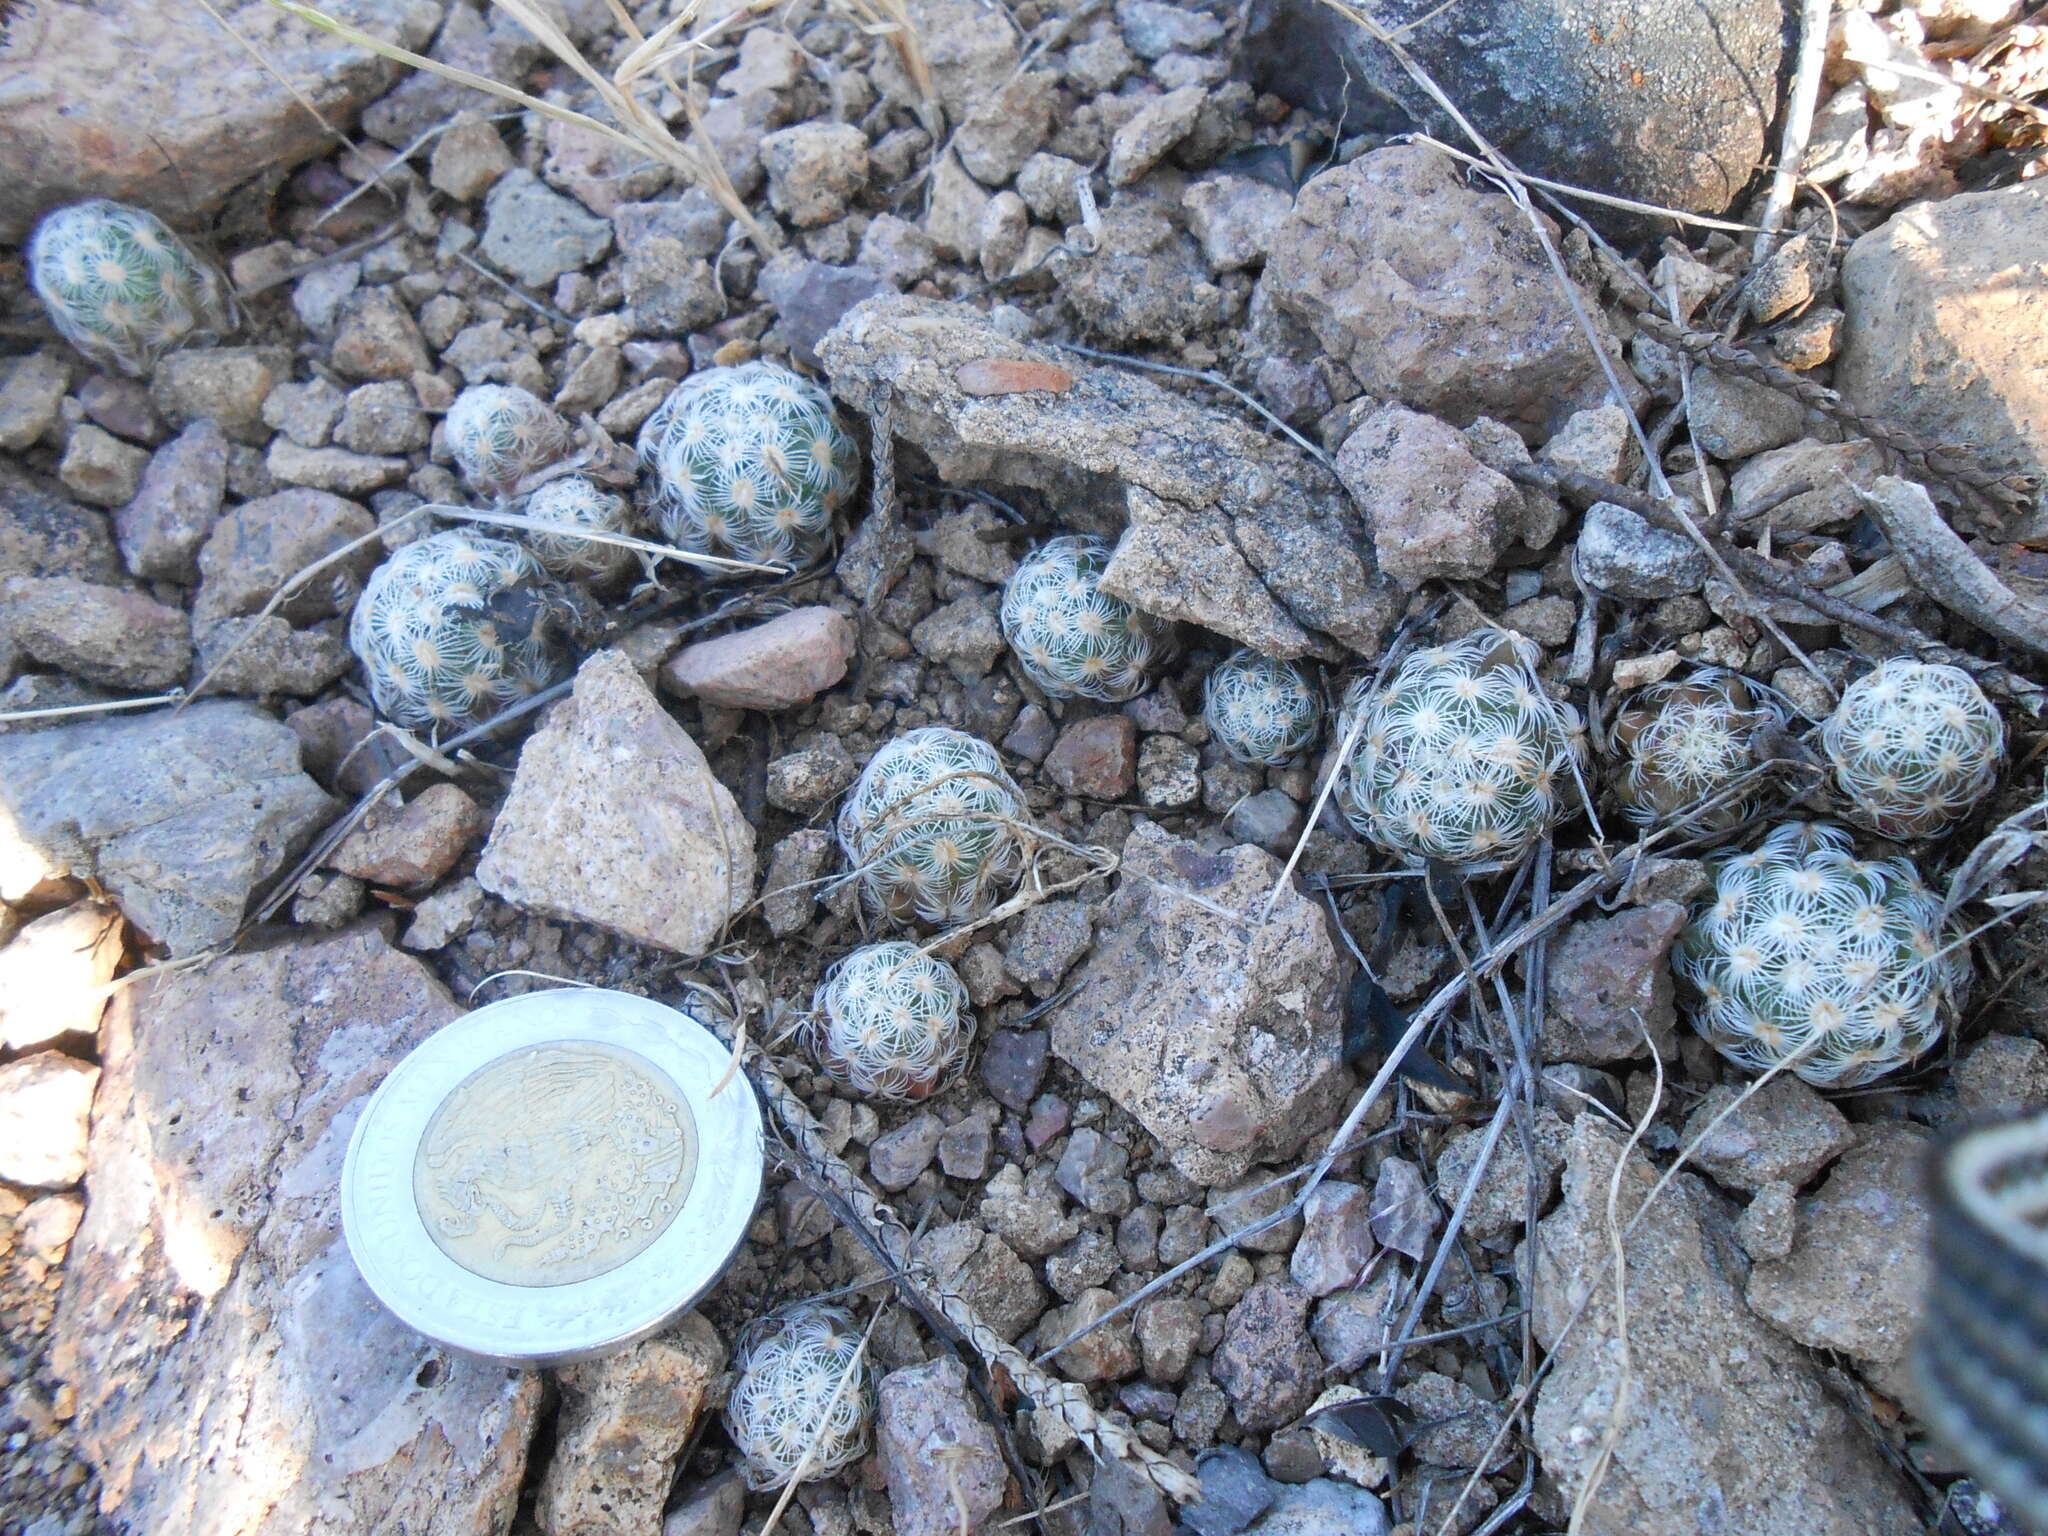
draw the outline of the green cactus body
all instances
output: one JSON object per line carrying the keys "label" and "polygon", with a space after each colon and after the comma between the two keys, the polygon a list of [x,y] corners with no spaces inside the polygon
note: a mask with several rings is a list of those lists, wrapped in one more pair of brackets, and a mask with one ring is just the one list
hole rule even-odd
{"label": "green cactus body", "polygon": [[452,529],[401,547],[371,575],[351,617],[350,645],[364,666],[379,713],[396,724],[440,734],[480,722],[509,704],[555,683],[568,674],[570,659],[559,632],[567,611],[567,598],[531,553],[514,543]]}
{"label": "green cactus body", "polygon": [[228,287],[222,276],[150,212],[106,200],[93,200],[57,209],[40,220],[25,253],[32,283],[59,332],[88,360],[135,377],[146,375],[163,354],[183,344],[217,340],[234,329],[235,313]]}
{"label": "green cactus body", "polygon": [[858,875],[868,909],[899,924],[962,922],[982,915],[1021,872],[1023,850],[1019,827],[1025,809],[1022,794],[989,744],[948,727],[915,728],[884,745],[869,761],[843,804],[838,822],[838,840]]}
{"label": "green cactus body", "polygon": [[1850,818],[1892,839],[1931,837],[1947,829],[1982,798],[1996,778],[2005,754],[2002,717],[1968,674],[1954,667],[1895,657],[1851,685],[1819,734]]}
{"label": "green cactus body", "polygon": [[1205,683],[1204,716],[1216,741],[1237,761],[1249,764],[1281,765],[1290,761],[1315,742],[1324,712],[1320,687],[1307,664],[1268,657],[1241,647],[1211,671]]}
{"label": "green cactus body", "polygon": [[1574,764],[1583,752],[1577,711],[1546,696],[1532,671],[1538,654],[1531,642],[1511,632],[1483,628],[1456,641],[1412,653],[1377,694],[1363,678],[1347,692],[1340,731],[1347,738],[1363,713],[1341,791],[1346,817],[1360,834],[1396,855],[1466,867],[1512,863],[1526,853],[1565,813],[1572,801]]}
{"label": "green cactus body", "polygon": [[765,362],[710,369],[684,380],[644,423],[637,443],[640,458],[657,482],[652,508],[667,540],[691,552],[803,568],[820,559],[829,547],[833,514],[851,493],[858,479],[858,453],[824,390],[787,369]]}
{"label": "green cactus body", "polygon": [[444,417],[444,433],[449,451],[470,486],[492,495],[509,494],[523,478],[560,460],[568,450],[571,430],[560,415],[530,392],[515,386],[483,383],[464,389]]}
{"label": "green cactus body", "polygon": [[1941,903],[1904,859],[1859,860],[1845,830],[1796,820],[1774,828],[1756,851],[1717,860],[1711,899],[1697,910],[1674,951],[1673,967],[1687,984],[1689,1013],[1700,1034],[1728,1059],[1755,1072],[1783,1065],[1816,1087],[1849,1087],[1865,1084],[1922,1055],[1967,996],[1971,974],[1967,955],[1943,929]]}
{"label": "green cactus body", "polygon": [[804,1482],[829,1477],[863,1457],[869,1448],[875,1393],[872,1374],[861,1354],[862,1335],[852,1316],[840,1307],[808,1303],[754,1322],[742,1334],[735,1350],[733,1383],[723,1412],[729,1436],[744,1458],[747,1481],[756,1492],[781,1488],[803,1471]]}
{"label": "green cactus body", "polygon": [[1759,739],[1766,732],[1785,728],[1790,710],[1777,692],[1729,670],[1705,667],[1688,678],[1660,683],[1635,694],[1623,707],[1612,729],[1612,739],[1626,763],[1614,789],[1626,818],[1642,827],[1681,824],[1691,832],[1719,832],[1739,824],[1762,804],[1761,784],[1706,805],[1760,764]]}
{"label": "green cactus body", "polygon": [[1171,626],[1100,590],[1099,581],[1110,560],[1110,545],[1097,538],[1069,534],[1052,540],[1031,552],[1020,564],[1005,588],[1000,611],[1001,631],[1026,672],[1048,695],[1118,702],[1134,698],[1149,686],[1153,667],[1173,652]]}
{"label": "green cactus body", "polygon": [[817,989],[807,1033],[812,1055],[831,1078],[865,1096],[906,1102],[927,1097],[960,1065],[975,1034],[975,1022],[964,986],[952,966],[906,942],[894,941],[860,947],[833,966]]}
{"label": "green cactus body", "polygon": [[[629,501],[580,476],[566,476],[546,482],[527,497],[524,510],[529,517],[604,533],[626,535],[632,532],[633,514]],[[568,534],[527,530],[523,540],[550,573],[563,579],[602,584],[616,580],[632,567],[635,557],[631,549]]]}

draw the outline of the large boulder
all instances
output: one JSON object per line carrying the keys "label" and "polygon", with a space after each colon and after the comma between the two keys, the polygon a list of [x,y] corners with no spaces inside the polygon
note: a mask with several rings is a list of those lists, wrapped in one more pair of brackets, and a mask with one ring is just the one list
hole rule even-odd
{"label": "large boulder", "polygon": [[[1567,1150],[1563,1205],[1540,1225],[1534,1286],[1534,1332],[1554,1362],[1531,1425],[1541,1463],[1568,1502],[1578,1496],[1607,1440],[1625,1369],[1632,1377],[1611,1459],[1585,1512],[1585,1536],[1692,1536],[1706,1528],[1730,1536],[1855,1536],[1920,1528],[1908,1491],[1872,1441],[1828,1391],[1812,1359],[1751,1312],[1740,1293],[1745,1264],[1729,1233],[1726,1216],[1706,1185],[1687,1174],[1676,1179],[1628,1231],[1626,1250],[1627,1352],[1621,1346],[1612,1299],[1614,1221],[1635,1219],[1657,1173],[1637,1155],[1620,1171],[1618,1208],[1609,1201],[1623,1141],[1592,1114],[1576,1118]],[[1567,1324],[1590,1291],[1597,1293],[1568,1333]]]}
{"label": "large boulder", "polygon": [[374,1529],[448,1536],[496,1536],[511,1523],[542,1388],[540,1378],[437,1347],[399,1323],[365,1289],[339,1232],[338,1184],[344,1147],[364,1099],[404,1053],[461,1012],[429,972],[369,926],[151,977],[117,993],[108,1010],[88,1167],[86,1212],[64,1272],[51,1361],[77,1395],[76,1445],[99,1473],[101,1509],[120,1533],[203,1531],[212,1536],[335,1536]]}
{"label": "large boulder", "polygon": [[1049,1021],[1053,1051],[1158,1136],[1183,1172],[1205,1184],[1241,1177],[1255,1161],[1287,1159],[1333,1113],[1350,1080],[1341,1063],[1344,963],[1317,904],[1288,883],[1263,923],[1257,917],[1280,875],[1280,862],[1260,849],[1242,845],[1214,855],[1145,823],[1125,843],[1122,884],[1099,913],[1097,946]]}
{"label": "large boulder", "polygon": [[[1369,10],[1426,68],[1476,127],[1524,170],[1586,188],[1695,212],[1722,214],[1732,208],[1768,150],[1767,132],[1776,116],[1787,17],[1783,0],[1720,0],[1709,14],[1684,0],[1471,0],[1447,8],[1435,0],[1382,0]],[[1385,47],[1322,0],[1252,0],[1240,65],[1261,86],[1323,115],[1342,118],[1345,132],[1395,133],[1420,125],[1463,148],[1465,139]],[[1581,212],[1619,234],[1638,233],[1648,223],[1596,205],[1581,205]]]}
{"label": "large boulder", "polygon": [[[105,0],[95,4],[49,3],[12,7],[5,39],[0,45],[0,92],[9,128],[0,137],[0,242],[19,242],[43,211],[91,196],[138,203],[177,221],[217,209],[233,189],[267,170],[292,165],[335,147],[328,124],[344,124],[397,77],[399,67],[258,0],[241,0],[218,7],[232,37],[198,4],[159,5],[145,0]],[[433,35],[443,9],[437,0],[324,0],[325,11],[377,37],[417,50]]]}
{"label": "large boulder", "polygon": [[235,933],[252,890],[282,867],[338,808],[300,768],[300,740],[290,729],[252,703],[206,700],[181,711],[122,716],[0,737],[0,900],[18,901],[49,881],[68,876],[95,878],[111,893],[131,922],[177,957],[220,943]]}
{"label": "large boulder", "polygon": [[1198,404],[1143,377],[1016,341],[965,306],[903,296],[882,296],[857,305],[817,346],[837,397],[869,415],[888,397],[897,434],[925,451],[947,482],[1021,486],[1047,494],[1073,527],[1121,535],[1102,588],[1160,617],[1190,620],[1273,656],[1338,655],[1338,647],[1374,656],[1401,608],[1398,587],[1375,568],[1364,523],[1335,477],[1292,444],[1260,434],[1237,415]]}
{"label": "large boulder", "polygon": [[1896,419],[1930,440],[1966,446],[1993,468],[2048,472],[2048,286],[2042,282],[2042,250],[2048,246],[2048,183],[2035,181],[1999,190],[1913,204],[1851,244],[1842,273],[1845,322],[1835,384],[1861,409]]}

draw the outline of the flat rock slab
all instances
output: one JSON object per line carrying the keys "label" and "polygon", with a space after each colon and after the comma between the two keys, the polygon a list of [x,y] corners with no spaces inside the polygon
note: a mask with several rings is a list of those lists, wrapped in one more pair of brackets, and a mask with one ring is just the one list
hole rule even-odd
{"label": "flat rock slab", "polygon": [[1337,479],[1295,445],[1263,436],[1235,415],[1201,406],[1138,375],[1011,339],[964,305],[890,295],[859,304],[817,346],[837,397],[871,415],[887,392],[897,434],[925,450],[947,482],[1026,486],[1056,497],[1076,526],[1122,533],[1102,588],[1160,617],[1193,621],[1273,656],[1375,654],[1399,611],[1399,590],[1374,567],[1369,534]]}
{"label": "flat rock slab", "polygon": [[299,739],[290,729],[252,703],[203,701],[183,711],[122,716],[0,737],[0,900],[16,901],[45,881],[68,875],[99,879],[135,926],[178,956],[196,953],[233,935],[253,888],[278,870],[338,808],[300,768]]}
{"label": "flat rock slab", "polygon": [[1272,855],[1245,845],[1213,855],[1145,823],[1126,842],[1122,885],[1098,912],[1096,948],[1077,973],[1074,990],[1048,1018],[1053,1052],[1140,1120],[1167,1148],[1181,1171],[1206,1184],[1241,1177],[1254,1161],[1285,1159],[1332,1113],[1350,1078],[1341,1065],[1341,996],[1345,973],[1318,905],[1287,884],[1266,923],[1256,918],[1281,869]]}
{"label": "flat rock slab", "polygon": [[605,650],[582,664],[570,699],[554,707],[523,749],[515,780],[475,873],[482,887],[517,904],[560,919],[596,923],[634,940],[696,957],[716,946],[728,920],[751,898],[756,876],[755,833],[688,733],[667,714],[624,653]]}
{"label": "flat rock slab", "polygon": [[540,1378],[446,1351],[404,1328],[364,1288],[340,1235],[338,1185],[347,1139],[366,1096],[404,1053],[461,1011],[422,964],[391,949],[376,927],[368,926],[156,976],[118,993],[108,1011],[88,1168],[86,1215],[70,1253],[55,1326],[54,1369],[78,1392],[77,1445],[101,1476],[101,1508],[119,1532],[206,1532],[213,1536],[339,1536],[372,1530],[495,1536],[511,1522],[541,1392]]}

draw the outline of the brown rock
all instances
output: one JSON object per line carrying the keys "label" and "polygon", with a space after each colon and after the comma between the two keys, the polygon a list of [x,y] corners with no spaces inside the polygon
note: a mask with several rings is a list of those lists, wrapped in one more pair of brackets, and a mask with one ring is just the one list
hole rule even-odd
{"label": "brown rock", "polygon": [[1311,1299],[1307,1292],[1287,1281],[1269,1280],[1252,1287],[1226,1316],[1223,1337],[1210,1364],[1215,1380],[1227,1391],[1240,1423],[1248,1430],[1272,1430],[1296,1418],[1309,1407],[1322,1386],[1322,1361],[1306,1329]]}
{"label": "brown rock", "polygon": [[135,497],[115,514],[114,523],[122,554],[130,573],[146,580],[166,579],[189,583],[196,578],[196,555],[220,516],[227,475],[228,443],[211,419],[194,422],[151,457]]}
{"label": "brown rock", "polygon": [[1682,1140],[1694,1149],[1692,1161],[1718,1182],[1730,1188],[1755,1191],[1777,1181],[1801,1186],[1856,1142],[1856,1132],[1840,1110],[1797,1077],[1783,1073],[1758,1087],[1733,1113],[1723,1113],[1754,1084],[1721,1084],[1710,1091],[1687,1120]]}
{"label": "brown rock", "polygon": [[1524,498],[1518,486],[1474,457],[1461,433],[1439,419],[1390,403],[1366,419],[1344,442],[1336,458],[1337,471],[1368,520],[1380,569],[1410,586],[1435,578],[1468,579],[1486,575],[1522,530]]}
{"label": "brown rock", "polygon": [[896,1536],[953,1536],[963,1529],[974,1531],[1002,1505],[1010,1477],[1000,1443],[970,1397],[965,1366],[949,1353],[927,1363],[894,1371],[882,1379],[878,1392],[877,1451],[887,1485]]}
{"label": "brown rock", "polygon": [[1687,922],[1687,909],[1675,902],[1664,901],[1572,924],[1555,947],[1550,960],[1551,1004],[1540,1029],[1543,1058],[1591,1064],[1631,1059],[1652,1048],[1667,1058],[1675,1047],[1674,984],[1668,962],[1668,952]]}
{"label": "brown rock", "polygon": [[[1125,1312],[1066,1345],[1053,1356],[1053,1364],[1069,1378],[1084,1383],[1119,1381],[1137,1372],[1141,1359],[1132,1333],[1130,1312]],[[1083,1291],[1068,1308],[1050,1310],[1040,1326],[1040,1349],[1047,1348],[1099,1321],[1117,1306],[1118,1298],[1107,1290],[1093,1288]]]}
{"label": "brown rock", "polygon": [[[324,491],[295,487],[245,502],[220,520],[198,555],[202,583],[194,605],[194,620],[203,627],[217,619],[255,613],[295,574],[346,544],[376,531],[376,521],[360,505]],[[292,624],[304,624],[333,616],[338,611],[333,580],[314,579],[277,610]],[[381,557],[381,550],[374,543],[362,545],[324,575],[347,571],[365,577]]]}
{"label": "brown rock", "polygon": [[160,690],[185,682],[193,654],[189,621],[183,611],[160,604],[137,592],[61,577],[0,579],[0,604],[12,642],[34,659],[93,683],[142,691]]}
{"label": "brown rock", "polygon": [[857,629],[847,616],[827,606],[799,608],[749,629],[685,647],[662,667],[661,678],[665,691],[727,708],[778,710],[806,702],[843,680],[856,645]]}
{"label": "brown rock", "polygon": [[1099,800],[1120,800],[1129,793],[1135,780],[1138,730],[1134,722],[1120,714],[1091,717],[1066,727],[1043,762],[1045,775],[1067,793]]}
{"label": "brown rock", "polygon": [[345,377],[358,380],[408,380],[416,373],[431,371],[432,363],[414,318],[388,287],[374,287],[358,291],[343,303],[331,352],[332,365]]}
{"label": "brown rock", "polygon": [[375,884],[405,887],[433,886],[459,860],[483,828],[484,815],[473,799],[453,783],[434,784],[402,806],[394,807],[389,799],[379,802],[327,860],[327,867]]}
{"label": "brown rock", "polygon": [[117,1529],[234,1536],[338,1536],[375,1529],[497,1536],[511,1523],[542,1388],[541,1378],[442,1349],[404,1327],[366,1291],[339,1233],[338,1174],[343,1147],[363,1100],[405,1052],[461,1012],[424,966],[391,950],[372,926],[217,960],[196,969],[160,974],[117,993],[104,1027],[104,1073],[87,1177],[92,1196],[65,1268],[51,1365],[77,1394],[76,1445],[99,1474],[101,1510]]}

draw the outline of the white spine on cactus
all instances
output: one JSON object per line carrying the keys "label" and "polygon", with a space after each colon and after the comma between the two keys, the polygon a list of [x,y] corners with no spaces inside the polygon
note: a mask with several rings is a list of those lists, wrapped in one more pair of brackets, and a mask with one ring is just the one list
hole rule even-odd
{"label": "white spine on cactus", "polygon": [[27,246],[26,263],[33,286],[59,332],[88,360],[136,377],[146,375],[163,354],[182,344],[220,339],[235,327],[235,313],[230,291],[222,276],[150,212],[106,200],[93,200],[59,208],[40,220]]}
{"label": "white spine on cactus", "polygon": [[1852,818],[1887,836],[1900,839],[1937,835],[1968,811],[1991,788],[2004,758],[2004,730],[2001,716],[1972,678],[1958,668],[1895,657],[1851,685],[1820,731],[1821,741]]}
{"label": "white spine on cactus", "polygon": [[976,1026],[965,988],[952,966],[906,942],[893,941],[860,947],[832,966],[818,988],[806,1032],[812,1055],[831,1078],[866,1096],[892,1100],[915,1100],[927,1097],[960,1065],[974,1036]]}
{"label": "white spine on cactus", "polygon": [[[531,553],[516,544],[459,529],[439,533],[402,547],[372,573],[350,619],[349,644],[364,666],[378,712],[397,725],[434,731],[479,722],[508,704],[541,690],[568,674],[567,652],[547,619],[560,598],[559,590]],[[503,599],[522,590],[533,601],[509,610]]]}
{"label": "white spine on cactus", "polygon": [[1377,694],[1363,678],[1346,695],[1339,736],[1348,738],[1361,711],[1365,716],[1345,772],[1342,807],[1357,832],[1392,853],[1464,867],[1509,863],[1521,857],[1566,813],[1574,793],[1574,768],[1583,751],[1578,712],[1546,695],[1533,672],[1539,653],[1531,642],[1513,632],[1481,629],[1456,641],[1412,653]]}
{"label": "white spine on cactus", "polygon": [[743,1333],[735,1351],[735,1375],[724,1413],[729,1436],[743,1455],[748,1485],[757,1492],[781,1488],[802,1468],[805,1482],[831,1476],[867,1454],[874,1407],[873,1376],[861,1354],[862,1338],[853,1318],[840,1308],[812,1302],[756,1322]]}
{"label": "white spine on cactus", "polygon": [[666,539],[693,552],[803,568],[822,556],[830,543],[832,514],[847,499],[858,480],[858,452],[842,426],[828,393],[790,370],[764,361],[696,373],[678,385],[641,427],[638,454],[657,482],[652,507]]}
{"label": "white spine on cactus", "polygon": [[1022,870],[1024,798],[992,746],[951,728],[933,726],[912,730],[887,743],[870,759],[840,810],[837,837],[859,879],[868,909],[895,922],[961,923],[982,915]]}
{"label": "white spine on cactus", "polygon": [[1241,647],[1211,671],[1205,683],[1204,716],[1216,740],[1234,759],[1247,764],[1281,765],[1290,761],[1314,742],[1322,721],[1323,705],[1320,687],[1307,664],[1265,656]]}
{"label": "white spine on cactus", "polygon": [[[542,484],[526,499],[525,512],[529,517],[605,533],[625,535],[632,531],[633,511],[625,498],[605,490],[582,476],[565,476]],[[630,549],[565,533],[527,531],[524,542],[551,574],[567,579],[601,583],[615,579],[631,567],[635,556]]]}
{"label": "white spine on cactus", "polygon": [[1731,1061],[1756,1072],[1783,1065],[1816,1087],[1854,1087],[1871,1081],[1924,1054],[1965,999],[1971,975],[1967,954],[1944,929],[1942,904],[1905,859],[1859,860],[1842,828],[1792,821],[1776,827],[1754,853],[1730,856],[1717,864],[1712,898],[1694,916],[1674,952],[1674,968],[1689,985],[1691,1018],[1701,1034]]}
{"label": "white spine on cactus", "polygon": [[1005,588],[1000,611],[1002,633],[1028,675],[1049,695],[1119,702],[1138,696],[1150,684],[1152,668],[1173,652],[1171,625],[1099,590],[1099,581],[1110,560],[1110,545],[1097,538],[1069,534],[1049,541],[1025,556]]}
{"label": "white spine on cactus", "polygon": [[468,482],[479,490],[495,495],[510,493],[523,478],[560,460],[569,449],[569,425],[548,405],[521,387],[482,383],[465,389],[456,399],[443,421],[448,449]]}

